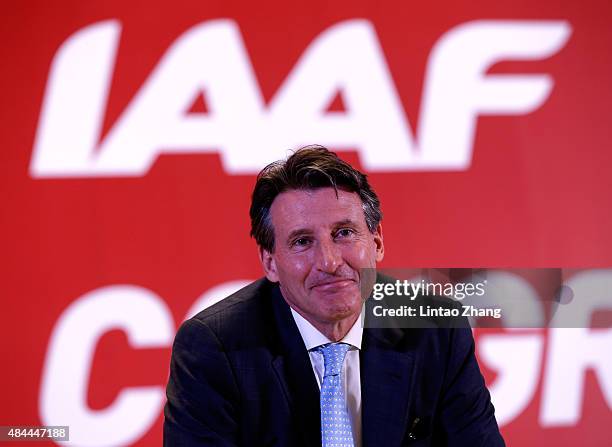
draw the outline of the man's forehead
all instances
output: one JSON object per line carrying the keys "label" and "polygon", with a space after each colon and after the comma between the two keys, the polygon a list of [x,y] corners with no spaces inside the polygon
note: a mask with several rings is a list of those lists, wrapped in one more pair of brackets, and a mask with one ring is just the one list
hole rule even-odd
{"label": "man's forehead", "polygon": [[333,187],[327,188],[288,190],[278,195],[273,202],[271,208],[271,217],[275,226],[282,225],[286,230],[291,231],[290,227],[304,226],[304,224],[319,224],[324,223],[331,224],[338,222],[355,220],[360,221],[365,221],[361,199],[356,193],[337,189],[337,197]]}
{"label": "man's forehead", "polygon": [[335,189],[331,187],[324,187],[313,189],[293,189],[285,191],[279,194],[272,203],[271,209],[283,209],[298,210],[302,208],[312,209],[312,207],[323,208],[331,208],[335,209],[339,208],[354,209],[362,209],[362,201],[357,193],[340,189]]}

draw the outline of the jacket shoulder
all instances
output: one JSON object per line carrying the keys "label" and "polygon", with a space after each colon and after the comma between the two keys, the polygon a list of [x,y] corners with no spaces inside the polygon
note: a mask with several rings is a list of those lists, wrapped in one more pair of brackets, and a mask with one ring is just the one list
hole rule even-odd
{"label": "jacket shoulder", "polygon": [[224,345],[232,345],[243,341],[254,340],[274,326],[272,304],[274,283],[272,283],[265,278],[261,278],[230,295],[217,303],[201,311],[183,323],[177,333],[176,340],[180,343],[188,339],[196,340],[204,333],[215,338]]}

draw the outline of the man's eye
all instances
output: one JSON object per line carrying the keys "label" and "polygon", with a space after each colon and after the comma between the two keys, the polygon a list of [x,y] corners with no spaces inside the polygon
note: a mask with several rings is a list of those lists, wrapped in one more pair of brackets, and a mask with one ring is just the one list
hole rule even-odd
{"label": "man's eye", "polygon": [[344,229],[340,229],[336,234],[336,237],[346,237],[350,236],[355,233],[354,232],[352,229],[346,228],[342,228]]}
{"label": "man's eye", "polygon": [[295,240],[292,245],[297,246],[299,247],[308,245],[310,241],[306,238],[299,238]]}

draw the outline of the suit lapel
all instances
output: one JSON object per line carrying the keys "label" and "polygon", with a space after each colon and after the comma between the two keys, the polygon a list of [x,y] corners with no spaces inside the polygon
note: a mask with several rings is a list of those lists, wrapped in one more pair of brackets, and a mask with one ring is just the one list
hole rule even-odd
{"label": "suit lapel", "polygon": [[362,347],[360,355],[362,406],[362,439],[364,447],[370,447],[384,445],[400,445],[406,432],[408,413],[411,395],[410,390],[413,376],[414,356],[413,352],[398,349],[397,346],[404,336],[404,332],[397,329],[364,329]]}
{"label": "suit lapel", "polygon": [[272,295],[274,314],[279,333],[280,355],[274,359],[272,365],[284,391],[290,406],[296,428],[301,434],[305,445],[312,446],[321,446],[321,438],[320,407],[319,389],[313,371],[309,356],[301,336],[289,309],[277,286],[274,286]]}

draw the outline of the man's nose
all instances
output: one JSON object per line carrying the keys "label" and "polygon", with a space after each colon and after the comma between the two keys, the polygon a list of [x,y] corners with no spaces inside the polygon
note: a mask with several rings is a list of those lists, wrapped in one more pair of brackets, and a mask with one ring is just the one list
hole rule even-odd
{"label": "man's nose", "polygon": [[339,246],[332,241],[322,241],[318,246],[316,264],[317,268],[322,271],[327,273],[334,274],[343,261],[341,250]]}

